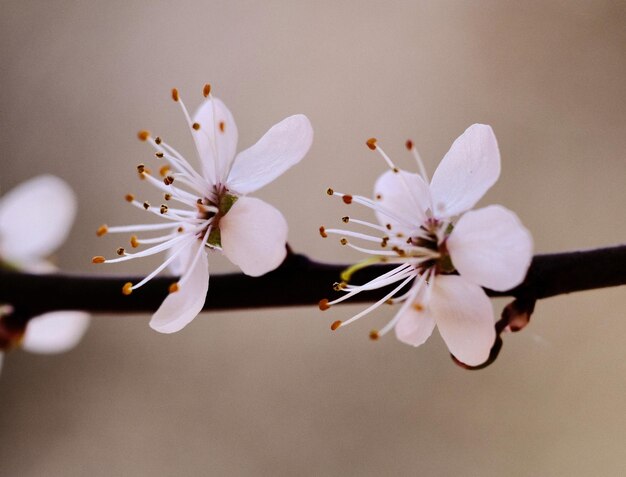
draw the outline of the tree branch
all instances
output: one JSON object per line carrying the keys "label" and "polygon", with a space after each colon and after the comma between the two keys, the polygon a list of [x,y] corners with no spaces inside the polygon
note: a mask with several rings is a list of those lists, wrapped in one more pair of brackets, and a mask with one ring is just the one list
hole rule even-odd
{"label": "tree branch", "polygon": [[[125,313],[154,312],[166,296],[168,287],[176,278],[158,277],[127,297],[120,292],[125,282],[138,283],[139,277],[89,277],[67,274],[36,275],[0,268],[0,303],[11,304],[20,320],[27,320],[36,315],[52,310],[83,310],[95,313]],[[261,277],[254,278],[239,274],[212,275],[204,310],[248,309],[253,308],[315,305],[324,297],[331,299],[341,294],[331,288],[347,265],[317,263],[300,254],[289,254],[284,263],[277,269]],[[528,302],[561,294],[626,284],[626,244],[608,248],[535,256],[523,283],[511,290],[503,292],[486,291],[489,296],[511,296]],[[374,265],[354,273],[353,282],[363,283],[391,269],[391,265]],[[357,294],[350,302],[372,302],[383,296],[387,289]]]}

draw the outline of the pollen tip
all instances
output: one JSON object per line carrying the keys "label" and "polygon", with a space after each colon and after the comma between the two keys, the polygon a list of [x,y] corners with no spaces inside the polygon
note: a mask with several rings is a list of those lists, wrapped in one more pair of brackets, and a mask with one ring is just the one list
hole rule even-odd
{"label": "pollen tip", "polygon": [[171,200],[172,196],[173,195],[169,193],[165,193],[164,195],[164,199],[167,201]]}
{"label": "pollen tip", "polygon": [[171,96],[173,100],[173,101],[178,102],[179,100],[179,93],[177,89],[178,88],[172,88],[171,92]]}
{"label": "pollen tip", "polygon": [[178,291],[179,291],[180,288],[178,282],[173,282],[169,287],[168,289],[169,293],[174,293]]}
{"label": "pollen tip", "polygon": [[405,146],[407,149],[407,150],[411,151],[413,148],[413,143],[410,139],[406,141]]}
{"label": "pollen tip", "polygon": [[132,286],[133,286],[131,282],[128,282],[124,284],[122,288],[122,293],[125,295],[130,295],[132,292]]}
{"label": "pollen tip", "polygon": [[197,131],[200,129],[200,124],[196,122],[195,121],[192,125],[192,128]]}
{"label": "pollen tip", "polygon": [[170,170],[169,166],[165,165],[159,169],[159,174],[163,177],[165,177],[168,173]]}
{"label": "pollen tip", "polygon": [[160,145],[162,142],[162,140],[158,135],[155,139],[155,143],[158,145]]}
{"label": "pollen tip", "polygon": [[120,256],[126,255],[125,254],[125,249],[123,247],[119,247],[116,251],[116,254]]}
{"label": "pollen tip", "polygon": [[326,191],[327,195],[331,196],[334,195],[334,190],[332,188],[328,188]]}
{"label": "pollen tip", "polygon": [[137,165],[137,171],[140,175],[141,174],[145,171],[145,164],[141,163]]}
{"label": "pollen tip", "polygon": [[343,195],[342,198],[343,202],[347,204],[351,204],[353,199],[352,195]]}
{"label": "pollen tip", "polygon": [[150,135],[149,131],[145,130],[140,130],[137,134],[138,139],[141,141],[147,141],[150,136]]}
{"label": "pollen tip", "polygon": [[92,263],[97,264],[103,263],[106,261],[105,257],[101,256],[94,256],[92,259]]}
{"label": "pollen tip", "polygon": [[139,245],[138,237],[136,235],[132,235],[130,238],[130,243],[133,248],[137,248]]}
{"label": "pollen tip", "polygon": [[325,228],[324,226],[320,226],[319,229],[320,236],[323,238],[327,238],[328,236],[325,230]]}
{"label": "pollen tip", "polygon": [[350,218],[348,217],[350,216],[343,216],[341,220],[345,223],[349,223]]}
{"label": "pollen tip", "polygon": [[155,154],[156,157],[158,158],[162,158],[164,157],[164,153],[161,151],[157,151]]}
{"label": "pollen tip", "polygon": [[342,245],[347,245],[348,243],[348,242],[347,238],[344,237],[340,239],[341,246]]}
{"label": "pollen tip", "polygon": [[168,176],[165,177],[163,181],[165,185],[170,185],[174,182],[174,178],[173,177],[168,175]]}
{"label": "pollen tip", "polygon": [[320,300],[318,304],[319,309],[322,311],[324,311],[330,308],[329,301],[329,300],[325,298],[321,300]]}
{"label": "pollen tip", "polygon": [[342,324],[342,321],[338,320],[331,324],[330,329],[333,331],[337,330]]}
{"label": "pollen tip", "polygon": [[371,332],[370,330],[369,336],[370,340],[375,341],[377,341],[380,337],[379,332],[376,330],[372,330]]}
{"label": "pollen tip", "polygon": [[203,95],[205,98],[209,96],[211,92],[211,84],[207,83],[206,83],[203,88]]}
{"label": "pollen tip", "polygon": [[143,205],[144,209],[147,210],[150,208],[150,204],[148,202],[144,202]]}
{"label": "pollen tip", "polygon": [[164,204],[161,204],[160,208],[160,212],[162,215],[167,213],[168,211],[168,206]]}
{"label": "pollen tip", "polygon": [[129,193],[125,195],[125,199],[127,202],[131,202],[135,199],[134,195]]}
{"label": "pollen tip", "polygon": [[366,141],[366,143],[367,147],[372,150],[375,150],[377,147],[377,139],[375,138],[371,138]]}
{"label": "pollen tip", "polygon": [[99,237],[104,235],[108,232],[108,228],[106,224],[103,224],[97,229],[96,234]]}

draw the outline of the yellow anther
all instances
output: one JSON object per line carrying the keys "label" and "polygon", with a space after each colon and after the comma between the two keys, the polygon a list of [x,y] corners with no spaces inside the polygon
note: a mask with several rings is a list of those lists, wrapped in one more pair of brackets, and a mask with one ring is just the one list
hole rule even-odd
{"label": "yellow anther", "polygon": [[177,282],[171,283],[168,289],[169,293],[174,293],[180,290],[179,286]]}
{"label": "yellow anther", "polygon": [[170,171],[170,167],[167,165],[163,165],[159,170],[159,175],[160,173],[161,177],[165,177],[168,173]]}
{"label": "yellow anther", "polygon": [[136,235],[132,235],[130,238],[130,243],[133,248],[137,248],[140,244]]}
{"label": "yellow anther", "polygon": [[150,136],[150,135],[149,131],[145,130],[140,130],[137,135],[139,140],[143,141],[147,141],[147,140]]}
{"label": "yellow anther", "polygon": [[373,341],[374,341],[378,340],[380,336],[378,331],[376,330],[371,330],[369,334],[369,338]]}
{"label": "yellow anther", "polygon": [[319,301],[318,306],[320,310],[324,311],[330,308],[329,301],[328,299],[323,299]]}
{"label": "yellow anther", "polygon": [[366,144],[370,150],[375,150],[377,146],[376,147],[377,139],[375,138],[371,138],[366,141]]}
{"label": "yellow anther", "polygon": [[327,232],[326,234],[325,227],[320,225],[319,232],[321,236],[321,237],[326,238],[328,237]]}
{"label": "yellow anther", "polygon": [[126,255],[125,254],[125,249],[123,247],[119,247],[116,251],[116,254],[120,256]]}
{"label": "yellow anther", "polygon": [[209,96],[211,92],[211,85],[208,83],[204,85],[203,90],[203,94],[205,98]]}
{"label": "yellow anther", "polygon": [[92,263],[96,264],[103,263],[106,261],[105,257],[101,256],[94,256],[92,259]]}
{"label": "yellow anther", "polygon": [[171,96],[174,101],[177,102],[179,101],[179,93],[177,89],[178,88],[172,88],[171,92]]}
{"label": "yellow anther", "polygon": [[127,202],[131,202],[135,199],[134,195],[129,193],[125,195],[125,199]]}
{"label": "yellow anther", "polygon": [[125,295],[130,295],[132,292],[132,286],[133,286],[131,282],[128,282],[124,284],[122,288],[122,293]]}
{"label": "yellow anther", "polygon": [[333,331],[337,330],[341,325],[342,323],[339,319],[331,324],[330,329]]}
{"label": "yellow anther", "polygon": [[96,234],[99,237],[104,235],[108,232],[108,228],[106,224],[103,224],[97,229]]}

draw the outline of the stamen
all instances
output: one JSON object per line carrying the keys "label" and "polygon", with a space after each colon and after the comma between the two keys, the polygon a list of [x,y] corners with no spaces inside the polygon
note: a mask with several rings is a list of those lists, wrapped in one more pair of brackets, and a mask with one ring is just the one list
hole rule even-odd
{"label": "stamen", "polygon": [[328,236],[325,230],[325,227],[320,225],[319,232],[322,238],[327,238]]}
{"label": "stamen", "polygon": [[171,284],[168,289],[169,293],[174,293],[180,290],[179,286],[177,282],[175,282]]}
{"label": "stamen", "polygon": [[371,138],[366,141],[366,143],[367,147],[372,150],[376,150],[377,146],[377,139],[375,138]]}
{"label": "stamen", "polygon": [[139,246],[139,242],[137,237],[136,235],[132,235],[130,238],[130,243],[133,248],[137,248]]}
{"label": "stamen", "polygon": [[342,198],[343,202],[347,204],[351,204],[353,199],[352,195],[343,195]]}
{"label": "stamen", "polygon": [[108,228],[106,224],[103,224],[97,229],[96,234],[99,237],[104,235],[108,232]]}
{"label": "stamen", "polygon": [[125,196],[125,200],[128,202],[132,202],[135,198],[133,194],[126,194]]}
{"label": "stamen", "polygon": [[129,295],[131,294],[133,289],[132,286],[133,286],[131,282],[128,282],[124,284],[122,288],[122,293],[125,295]]}
{"label": "stamen", "polygon": [[330,329],[333,331],[337,330],[342,324],[342,323],[339,319],[331,324]]}
{"label": "stamen", "polygon": [[204,85],[203,90],[203,94],[206,99],[210,94],[211,92],[211,85],[208,83]]}
{"label": "stamen", "polygon": [[370,330],[369,336],[370,340],[374,341],[378,340],[380,336],[379,337],[379,332],[376,330],[372,330],[371,332]]}
{"label": "stamen", "polygon": [[106,261],[105,257],[101,256],[94,256],[92,259],[92,263],[97,264],[103,263]]}
{"label": "stamen", "polygon": [[176,87],[171,90],[171,96],[173,100],[173,101],[178,102],[179,100],[179,93]]}
{"label": "stamen", "polygon": [[200,129],[200,124],[196,122],[195,121],[192,125],[192,128],[197,131]]}
{"label": "stamen", "polygon": [[118,256],[122,256],[125,255],[125,249],[123,247],[119,247],[116,251],[116,253]]}
{"label": "stamen", "polygon": [[219,124],[219,128],[222,133],[224,133],[225,129],[225,125],[224,121],[220,121]]}
{"label": "stamen", "polygon": [[323,299],[319,301],[318,306],[321,311],[324,311],[330,308],[329,301],[328,299]]}
{"label": "stamen", "polygon": [[144,142],[147,141],[150,136],[150,135],[149,131],[145,130],[140,130],[137,135],[139,140]]}
{"label": "stamen", "polygon": [[170,171],[170,167],[168,165],[164,165],[159,169],[159,173],[161,177],[163,177],[167,176],[168,172]]}

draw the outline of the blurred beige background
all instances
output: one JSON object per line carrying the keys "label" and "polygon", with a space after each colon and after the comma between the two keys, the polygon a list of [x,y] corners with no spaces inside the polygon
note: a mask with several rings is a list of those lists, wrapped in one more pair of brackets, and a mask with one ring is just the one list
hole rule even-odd
{"label": "blurred beige background", "polygon": [[[537,253],[610,245],[625,241],[626,117],[626,3],[618,1],[432,1],[417,2],[163,1],[143,2],[3,1],[0,16],[0,130],[2,191],[42,171],[66,178],[80,198],[79,217],[67,244],[57,258],[66,271],[93,273],[148,272],[156,262],[136,261],[125,267],[95,268],[89,263],[92,254],[111,254],[123,238],[94,236],[99,223],[136,223],[144,217],[121,199],[130,190],[150,198],[151,190],[136,181],[135,164],[151,159],[151,149],[135,139],[136,130],[149,128],[192,156],[192,144],[178,107],[169,99],[169,88],[177,85],[191,110],[201,102],[201,86],[208,81],[231,109],[239,125],[241,149],[251,145],[272,125],[293,112],[308,114],[317,134],[308,158],[257,195],[279,207],[289,220],[291,246],[319,260],[348,262],[360,257],[317,235],[319,224],[337,224],[346,209],[323,193],[328,186],[365,195],[385,166],[364,147],[364,139],[375,135],[401,167],[413,167],[403,141],[413,137],[431,172],[454,139],[472,122],[490,123],[497,133],[503,158],[503,177],[482,202],[502,204],[516,211],[534,234]],[[315,308],[204,314],[175,336],[159,335],[147,327],[149,316],[98,316],[77,350],[52,357],[16,352],[7,357],[0,381],[0,474],[8,476],[301,475],[565,476],[626,475],[625,289],[608,289],[541,301],[527,330],[507,337],[500,359],[486,371],[466,372],[453,365],[438,334],[419,350],[404,346],[391,336],[372,344],[366,334],[391,316],[384,308],[353,327],[332,335],[328,324],[361,310],[361,305],[340,306],[323,315]],[[232,269],[219,257],[211,263],[213,273]]]}

